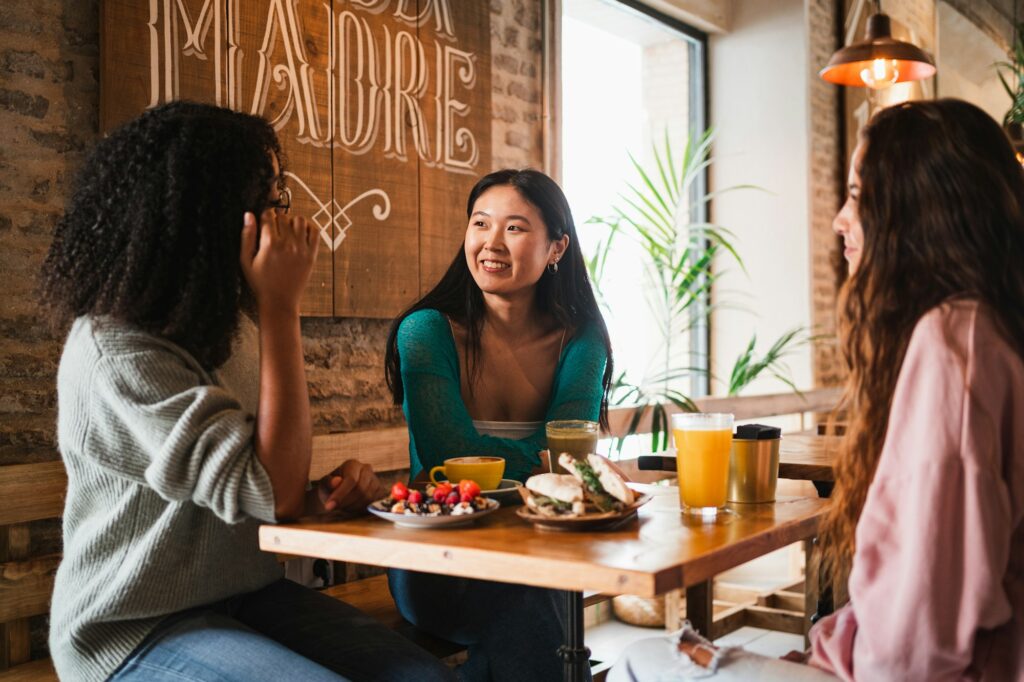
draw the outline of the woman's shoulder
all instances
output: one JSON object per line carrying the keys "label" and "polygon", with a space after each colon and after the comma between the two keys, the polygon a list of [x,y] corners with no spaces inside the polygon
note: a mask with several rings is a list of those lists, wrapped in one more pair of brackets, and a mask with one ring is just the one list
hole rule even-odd
{"label": "woman's shoulder", "polygon": [[[135,375],[141,368],[156,369],[160,367],[181,369],[202,377],[208,382],[210,378],[200,364],[187,350],[164,338],[147,332],[128,322],[105,316],[83,316],[76,319],[68,335],[64,349],[65,360],[82,357],[84,352],[104,367],[104,371]],[[62,360],[62,365],[70,364]]]}
{"label": "woman's shoulder", "polygon": [[400,337],[411,338],[434,337],[444,334],[449,334],[451,328],[447,317],[441,311],[431,308],[425,308],[410,313],[403,319],[399,326],[398,333]]}
{"label": "woman's shoulder", "polygon": [[454,353],[452,341],[452,328],[447,318],[442,312],[435,309],[421,309],[409,314],[400,323],[397,334],[397,345],[404,365],[416,359],[418,364],[424,361],[434,361],[446,356],[449,349]]}
{"label": "woman's shoulder", "polygon": [[566,348],[576,348],[585,353],[595,353],[606,354],[604,337],[599,324],[592,320],[584,320],[577,327],[566,329]]}
{"label": "woman's shoulder", "polygon": [[917,322],[913,331],[908,352],[926,350],[932,353],[944,353],[963,360],[980,354],[988,356],[1006,354],[1018,359],[1017,352],[1008,341],[1002,328],[997,313],[987,305],[975,299],[967,298],[956,298],[947,300],[927,311]]}

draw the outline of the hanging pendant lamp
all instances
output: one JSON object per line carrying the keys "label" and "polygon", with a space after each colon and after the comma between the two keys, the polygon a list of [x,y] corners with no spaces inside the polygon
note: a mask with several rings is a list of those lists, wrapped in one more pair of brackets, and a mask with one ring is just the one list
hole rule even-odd
{"label": "hanging pendant lamp", "polygon": [[876,12],[869,17],[864,41],[852,44],[835,52],[827,64],[818,74],[824,80],[841,85],[867,87],[878,90],[886,88],[896,83],[930,78],[936,71],[932,58],[921,49],[911,43],[897,40],[892,37],[890,17],[881,12],[880,3],[876,2]]}

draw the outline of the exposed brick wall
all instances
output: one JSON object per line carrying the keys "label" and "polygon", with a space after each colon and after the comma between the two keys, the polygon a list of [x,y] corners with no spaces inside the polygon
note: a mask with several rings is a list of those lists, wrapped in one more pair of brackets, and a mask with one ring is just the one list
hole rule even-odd
{"label": "exposed brick wall", "polygon": [[836,267],[839,256],[837,239],[831,228],[832,220],[844,198],[841,193],[843,156],[839,134],[838,108],[839,88],[818,78],[817,72],[828,60],[837,47],[835,32],[836,0],[808,0],[806,16],[808,22],[810,134],[810,195],[811,321],[815,332],[824,338],[814,346],[812,361],[814,386],[832,386],[841,383],[844,375],[837,345],[834,339],[836,324],[835,310],[837,286]]}
{"label": "exposed brick wall", "polygon": [[492,129],[492,160],[495,168],[530,166],[541,170],[543,164],[542,123],[542,4],[540,0],[491,0],[492,103],[494,118]]}
{"label": "exposed brick wall", "polygon": [[[55,443],[55,377],[61,342],[38,320],[37,274],[51,239],[52,230],[63,209],[75,171],[98,135],[98,0],[36,0],[3,3],[0,8],[0,123],[5,142],[0,146],[0,233],[3,244],[0,254],[0,465],[58,459]],[[30,557],[61,550],[59,519],[28,523]],[[46,656],[47,618],[42,616],[29,619],[32,658]]]}
{"label": "exposed brick wall", "polygon": [[0,308],[0,464],[41,461],[57,458],[54,435],[55,408],[54,374],[61,344],[37,320],[37,274],[68,193],[68,185],[85,152],[97,138],[98,98],[98,0],[35,0],[3,3],[0,7],[0,34],[4,35],[0,52],[0,127],[4,132],[4,143],[0,148],[0,237],[3,241],[0,258],[3,287]]}
{"label": "exposed brick wall", "polygon": [[[845,143],[839,141],[840,124],[837,115],[840,89],[819,79],[817,73],[838,46],[835,34],[836,13],[848,0],[807,0],[810,96],[811,144],[810,174],[811,274],[812,320],[815,332],[825,337],[814,349],[813,370],[815,386],[839,385],[843,380],[845,373],[835,338],[837,284],[845,266],[839,250],[839,242],[831,230],[832,219],[845,197]],[[936,13],[935,0],[906,0],[900,3],[889,3],[884,9],[896,21],[906,27],[920,44],[931,51],[935,45]]]}

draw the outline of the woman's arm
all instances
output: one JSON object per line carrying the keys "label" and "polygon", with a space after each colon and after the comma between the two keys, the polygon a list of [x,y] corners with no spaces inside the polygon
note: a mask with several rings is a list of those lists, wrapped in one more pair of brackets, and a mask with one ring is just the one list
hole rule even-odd
{"label": "woman's arm", "polygon": [[299,304],[316,256],[319,239],[303,218],[279,216],[271,209],[261,215],[261,230],[257,250],[256,217],[251,213],[246,214],[242,237],[241,263],[245,276],[257,299],[260,327],[260,390],[255,432],[255,452],[268,474],[274,491],[275,513],[278,518],[295,518],[303,513],[311,455],[311,422],[308,391],[304,369],[299,318]]}
{"label": "woman's arm", "polygon": [[570,419],[598,421],[603,391],[602,379],[608,358],[604,343],[595,325],[590,324],[580,329],[564,351],[564,357],[560,359],[559,367],[552,390],[553,396],[546,414],[546,421]]}

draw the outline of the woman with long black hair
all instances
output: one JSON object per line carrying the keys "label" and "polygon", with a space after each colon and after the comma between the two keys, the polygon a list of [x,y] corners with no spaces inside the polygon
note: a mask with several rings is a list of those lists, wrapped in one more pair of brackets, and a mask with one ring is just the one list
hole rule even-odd
{"label": "woman with long black hair", "polygon": [[[545,422],[567,418],[605,422],[612,367],[610,342],[587,273],[568,202],[556,183],[541,172],[530,170],[500,170],[482,178],[468,196],[465,241],[438,285],[394,321],[387,343],[386,374],[395,402],[401,404],[409,427],[411,477],[415,477],[453,456],[486,455],[505,458],[507,477],[522,480],[542,467],[540,453],[545,447]],[[469,661],[459,669],[463,679],[487,680],[559,679],[562,664],[555,651],[562,640],[563,607],[555,591],[391,570],[389,583],[402,614],[421,628],[469,646]]]}

